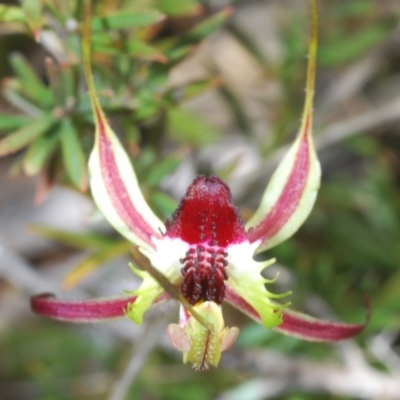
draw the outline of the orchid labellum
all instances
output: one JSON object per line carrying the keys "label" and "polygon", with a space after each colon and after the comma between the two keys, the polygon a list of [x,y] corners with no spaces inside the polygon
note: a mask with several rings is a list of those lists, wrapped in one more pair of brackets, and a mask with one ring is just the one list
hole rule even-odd
{"label": "orchid labellum", "polygon": [[310,213],[315,201],[320,182],[320,167],[312,140],[312,112],[317,40],[317,18],[315,1],[311,1],[312,17],[305,104],[300,133],[273,175],[254,216],[246,223],[235,206],[228,186],[217,177],[198,176],[188,188],[176,211],[165,224],[151,211],[142,194],[130,160],[108,122],[98,101],[91,72],[89,54],[90,20],[85,22],[84,60],[85,70],[96,127],[94,148],[90,157],[89,166],[93,198],[105,217],[117,231],[136,246],[150,261],[143,270],[132,265],[133,271],[143,279],[141,286],[129,294],[114,298],[72,302],[60,301],[48,295],[35,296],[31,301],[34,312],[56,319],[72,322],[94,322],[125,316],[139,325],[149,308],[171,297],[181,302],[179,323],[168,325],[168,335],[172,344],[183,353],[184,362],[191,362],[196,369],[203,370],[218,363],[222,352],[233,344],[238,334],[238,329],[225,327],[222,312],[222,303],[228,302],[267,328],[307,340],[322,341],[336,341],[354,336],[364,328],[365,324],[343,324],[318,320],[292,310],[274,300],[287,294],[276,295],[267,290],[266,285],[271,282],[262,276],[261,272],[275,261],[255,262],[253,256],[280,243],[294,234]]}

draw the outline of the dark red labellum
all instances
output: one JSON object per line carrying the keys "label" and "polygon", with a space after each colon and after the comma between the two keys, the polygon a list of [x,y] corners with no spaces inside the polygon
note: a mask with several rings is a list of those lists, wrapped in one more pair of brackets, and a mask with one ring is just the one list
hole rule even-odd
{"label": "dark red labellum", "polygon": [[166,221],[166,236],[172,238],[178,238],[189,244],[190,248],[181,260],[183,280],[181,286],[181,293],[191,305],[203,301],[211,301],[221,304],[225,296],[225,285],[224,281],[228,279],[225,269],[228,263],[226,259],[227,255],[226,249],[229,245],[240,243],[248,239],[244,227],[244,222],[241,218],[236,207],[233,202],[229,187],[221,180],[214,176],[209,177],[199,176],[191,184],[177,209],[173,215],[172,221]]}
{"label": "dark red labellum", "polygon": [[204,244],[212,246],[226,247],[231,244],[240,243],[247,239],[247,235],[244,229],[244,222],[239,215],[237,207],[234,205],[229,187],[220,179],[214,176],[207,177],[203,176],[198,176],[188,188],[186,193],[173,215],[172,221],[167,221],[166,226],[166,237],[179,238],[189,244]]}

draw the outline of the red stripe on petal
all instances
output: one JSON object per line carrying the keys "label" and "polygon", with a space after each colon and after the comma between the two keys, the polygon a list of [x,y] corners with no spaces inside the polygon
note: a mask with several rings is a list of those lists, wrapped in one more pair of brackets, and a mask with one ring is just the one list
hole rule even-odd
{"label": "red stripe on petal", "polygon": [[226,301],[241,311],[257,321],[257,322],[261,323],[261,319],[259,315],[255,309],[240,296],[234,291],[231,287],[227,286],[225,296],[225,301]]}
{"label": "red stripe on petal", "polygon": [[[310,341],[333,342],[346,339],[351,338],[360,333],[366,326],[370,319],[370,307],[368,298],[365,298],[366,318],[366,322],[362,324],[347,324],[320,320],[288,309],[284,309],[283,314],[283,320],[281,324],[273,329],[277,331],[291,336],[300,338],[304,340]],[[232,305],[256,321],[261,323],[260,317],[255,309],[229,287],[227,287],[225,300]]]}
{"label": "red stripe on petal", "polygon": [[363,330],[369,322],[371,317],[371,310],[369,298],[366,294],[364,297],[364,302],[366,313],[366,321],[362,324],[347,324],[320,320],[298,312],[293,311],[289,309],[284,310],[283,319],[282,324],[277,327],[276,330],[283,333],[306,340],[312,341],[333,342],[346,339],[351,338],[363,331]]}
{"label": "red stripe on petal", "polygon": [[96,117],[98,122],[99,138],[99,152],[101,171],[105,186],[111,201],[120,218],[125,222],[132,232],[154,249],[155,246],[150,237],[156,237],[161,238],[160,233],[155,231],[149,226],[141,215],[134,206],[131,200],[125,184],[121,178],[110,140],[107,136],[101,113],[96,108]]}
{"label": "red stripe on petal", "polygon": [[[346,324],[315,319],[306,315],[286,309],[284,311],[282,323],[274,329],[280,332],[306,340],[312,341],[333,342],[350,338],[360,333],[365,327],[367,323],[359,324]],[[370,320],[368,316],[367,321]]]}
{"label": "red stripe on petal", "polygon": [[248,232],[250,242],[254,242],[261,238],[264,242],[271,238],[281,230],[296,210],[305,187],[307,181],[310,165],[309,136],[308,132],[310,123],[310,116],[308,116],[306,121],[304,133],[302,135],[294,164],[291,172],[284,188],[276,203],[265,218],[253,229]]}
{"label": "red stripe on petal", "polygon": [[[67,322],[77,323],[94,322],[100,322],[125,316],[125,312],[129,304],[134,303],[138,296],[123,296],[111,298],[102,298],[90,300],[72,301],[59,300],[52,294],[46,293],[31,297],[31,309],[36,313],[50,318]],[[169,294],[163,293],[153,304],[159,303],[169,298]]]}
{"label": "red stripe on petal", "polygon": [[35,313],[59,320],[70,322],[93,322],[116,318],[124,316],[128,304],[135,302],[137,296],[127,296],[123,297],[94,300],[74,301],[64,301],[56,299],[54,295],[45,293],[31,298],[31,308]]}

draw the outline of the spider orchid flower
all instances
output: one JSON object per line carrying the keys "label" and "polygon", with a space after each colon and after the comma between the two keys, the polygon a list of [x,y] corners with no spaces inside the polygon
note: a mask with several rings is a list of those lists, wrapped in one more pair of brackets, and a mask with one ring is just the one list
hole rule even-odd
{"label": "spider orchid flower", "polygon": [[[163,223],[150,209],[143,196],[129,158],[109,125],[97,98],[90,67],[88,39],[84,45],[84,63],[96,128],[94,148],[89,161],[92,194],[97,205],[105,217],[117,231],[136,246],[147,258],[150,264],[143,269],[132,266],[133,271],[144,280],[140,287],[119,297],[70,302],[58,300],[50,295],[33,296],[31,303],[35,312],[55,319],[72,322],[95,322],[126,316],[137,324],[141,324],[145,313],[149,308],[173,296],[181,302],[179,324],[169,324],[168,335],[172,344],[183,353],[184,362],[190,362],[199,371],[218,364],[222,352],[232,345],[239,332],[237,327],[225,328],[222,312],[222,303],[229,303],[269,329],[311,341],[336,341],[354,336],[364,328],[365,324],[345,324],[319,320],[288,309],[286,304],[279,304],[275,300],[288,294],[273,294],[265,286],[273,281],[264,278],[260,273],[275,261],[257,262],[253,256],[282,242],[294,234],[308,216],[315,202],[320,181],[320,167],[312,141],[312,106],[314,87],[317,21],[315,5],[312,1],[312,23],[305,105],[300,131],[297,138],[271,178],[258,208],[253,217],[246,223],[240,216],[227,185],[216,176],[198,176],[190,186],[170,220]],[[90,24],[85,23],[86,40]]]}

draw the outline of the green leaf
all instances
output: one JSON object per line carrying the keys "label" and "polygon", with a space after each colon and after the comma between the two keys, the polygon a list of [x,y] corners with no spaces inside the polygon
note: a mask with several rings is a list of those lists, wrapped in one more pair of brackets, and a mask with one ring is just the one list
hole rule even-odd
{"label": "green leaf", "polygon": [[127,53],[132,56],[147,59],[151,59],[156,60],[161,62],[165,62],[167,61],[166,57],[162,54],[160,50],[144,42],[134,39],[130,39],[127,44]]}
{"label": "green leaf", "polygon": [[115,55],[129,55],[133,57],[164,62],[168,61],[166,58],[159,49],[135,38],[130,39],[125,45],[107,35],[101,34],[93,35],[92,43],[93,51],[104,54]]}
{"label": "green leaf", "polygon": [[30,99],[39,105],[43,107],[49,107],[53,105],[54,101],[53,96],[51,92],[44,84],[33,70],[29,64],[26,60],[25,57],[18,53],[13,53],[10,58],[10,63],[18,77],[20,81],[21,85],[22,92],[27,95]]}
{"label": "green leaf", "polygon": [[375,6],[373,2],[362,0],[352,0],[354,1],[341,3],[333,10],[333,15],[336,17],[342,17],[340,18],[349,17],[355,17],[372,15],[375,11]]}
{"label": "green leaf", "polygon": [[37,36],[42,27],[43,18],[42,17],[42,9],[43,5],[41,0],[22,0],[22,7],[26,16],[26,20],[35,37]]}
{"label": "green leaf", "polygon": [[198,42],[202,40],[210,35],[215,32],[222,27],[227,20],[233,13],[233,8],[229,7],[217,13],[216,13],[206,20],[197,25],[192,29],[188,33],[184,38],[184,42]]}
{"label": "green leaf", "polygon": [[18,129],[27,124],[30,123],[31,119],[25,116],[21,115],[0,115],[0,130],[11,130]]}
{"label": "green leaf", "polygon": [[178,0],[180,1],[172,0],[156,0],[156,8],[160,10],[164,13],[170,16],[175,17],[180,17],[196,13],[200,8],[198,1],[194,0]]}
{"label": "green leaf", "polygon": [[88,183],[88,175],[86,167],[86,159],[79,141],[79,135],[73,123],[68,119],[64,119],[61,124],[60,135],[63,159],[67,174],[70,180],[79,190],[84,191],[87,189]]}
{"label": "green leaf", "polygon": [[127,149],[130,154],[135,154],[138,150],[138,145],[140,138],[140,132],[135,120],[131,117],[128,117],[121,120],[121,129],[124,134],[125,141]]}
{"label": "green leaf", "polygon": [[169,130],[172,136],[173,136],[178,140],[186,143],[190,143],[196,146],[200,146],[214,141],[219,132],[215,127],[201,119],[199,116],[194,114],[189,111],[175,108],[168,109]]}
{"label": "green leaf", "polygon": [[54,61],[51,57],[46,57],[45,61],[45,65],[47,77],[49,82],[49,86],[53,96],[57,105],[62,106],[64,101],[64,97],[62,83],[62,79],[61,79],[59,67]]}
{"label": "green leaf", "polygon": [[29,176],[38,174],[43,168],[46,162],[50,157],[58,142],[58,135],[44,135],[35,140],[30,146],[27,151],[24,157],[23,164],[23,168],[26,174]]}
{"label": "green leaf", "polygon": [[223,25],[232,13],[233,9],[229,7],[213,15],[205,21],[198,24],[192,29],[181,39],[176,40],[174,37],[172,40],[165,40],[163,45],[165,54],[171,64],[174,64],[180,61],[187,56],[193,51],[193,47],[223,26]]}
{"label": "green leaf", "polygon": [[9,23],[25,23],[26,19],[25,14],[22,8],[15,6],[6,5],[0,4],[0,22]]}
{"label": "green leaf", "polygon": [[18,130],[8,135],[0,141],[0,156],[2,156],[13,153],[21,149],[49,130],[51,126],[55,123],[55,118],[51,115],[48,114],[41,118],[38,119]]}
{"label": "green leaf", "polygon": [[3,87],[2,94],[5,99],[11,104],[26,114],[32,117],[39,118],[44,114],[42,109],[35,105],[19,92],[23,90],[21,88],[21,83],[16,79],[9,78],[9,79],[3,81]]}
{"label": "green leaf", "polygon": [[189,55],[193,50],[194,45],[189,44],[187,45],[185,44],[176,46],[174,42],[175,47],[171,47],[171,41],[164,41],[165,48],[164,53],[169,61],[170,65],[176,64],[177,63]]}
{"label": "green leaf", "polygon": [[179,94],[178,92],[179,101],[183,101],[191,99],[200,95],[210,90],[220,87],[223,83],[221,78],[218,77],[202,80],[197,81],[189,84],[180,90],[182,88],[178,88]]}
{"label": "green leaf", "polygon": [[102,17],[94,17],[92,21],[92,31],[101,31],[109,29],[121,29],[137,27],[145,27],[156,23],[162,20],[164,16],[161,12],[154,10],[145,11],[131,10],[124,10],[113,14]]}
{"label": "green leaf", "polygon": [[75,98],[77,89],[75,76],[74,71],[74,65],[70,63],[64,63],[59,66],[60,70],[60,75],[62,83],[63,90],[64,100],[67,105],[71,99],[74,100]]}
{"label": "green leaf", "polygon": [[163,178],[167,175],[171,173],[177,168],[181,161],[180,159],[173,157],[167,157],[160,162],[152,166],[148,171],[148,172],[144,178],[145,183],[150,186],[157,186]]}
{"label": "green leaf", "polygon": [[[162,99],[155,90],[155,88],[147,85],[137,90],[136,96],[138,107],[137,107],[135,116],[137,121],[142,122],[148,122],[152,118],[160,114],[160,109],[163,105],[162,103]],[[162,87],[161,83],[158,88],[159,92]]]}
{"label": "green leaf", "polygon": [[125,53],[121,42],[117,39],[112,37],[106,32],[100,32],[92,35],[91,46],[93,53],[98,53],[110,55],[119,55]]}
{"label": "green leaf", "polygon": [[176,209],[178,205],[177,201],[170,196],[160,191],[156,191],[151,194],[150,203],[153,209],[157,211],[160,215],[166,217],[164,218],[169,218]]}
{"label": "green leaf", "polygon": [[333,66],[351,61],[355,59],[368,51],[382,41],[388,35],[390,31],[387,26],[377,25],[368,26],[356,33],[349,34],[348,32],[343,33],[340,37],[334,37],[327,41],[320,51],[319,60],[320,63],[326,66]]}
{"label": "green leaf", "polygon": [[45,61],[47,76],[48,76],[51,93],[57,104],[62,107],[69,107],[74,104],[77,90],[76,79],[74,70],[75,66],[69,62],[64,62],[61,64],[57,64],[48,56]]}

